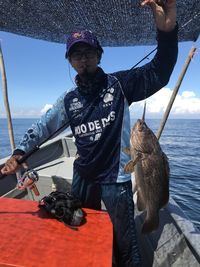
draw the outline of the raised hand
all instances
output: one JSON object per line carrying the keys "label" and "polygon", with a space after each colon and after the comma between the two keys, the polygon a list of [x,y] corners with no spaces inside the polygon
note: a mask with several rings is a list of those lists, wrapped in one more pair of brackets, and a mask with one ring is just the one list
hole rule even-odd
{"label": "raised hand", "polygon": [[156,25],[159,30],[167,32],[173,30],[176,24],[176,0],[168,0],[164,1],[160,0],[145,0],[140,4],[143,6],[149,6],[152,10]]}

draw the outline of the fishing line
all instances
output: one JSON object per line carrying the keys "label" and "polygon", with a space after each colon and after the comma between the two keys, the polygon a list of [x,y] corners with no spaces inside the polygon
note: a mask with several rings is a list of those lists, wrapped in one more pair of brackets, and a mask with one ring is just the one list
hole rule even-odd
{"label": "fishing line", "polygon": [[70,79],[73,85],[76,87],[76,85],[73,78],[72,79],[71,69],[69,61],[68,62],[68,71]]}
{"label": "fishing line", "polygon": [[[194,16],[184,24],[183,25],[179,27],[179,33],[189,24],[194,20],[200,15],[200,12],[199,12],[195,14],[194,15]],[[147,92],[146,91],[146,87],[145,89],[145,97],[143,101],[144,101],[144,108],[146,111],[146,98],[147,100],[146,96]],[[199,36],[199,35],[192,41],[195,43]],[[197,53],[196,51],[195,53]],[[143,116],[144,118],[144,115]]]}
{"label": "fishing line", "polygon": [[[99,94],[97,94],[97,95],[93,100],[93,101],[85,105],[80,111],[73,115],[72,115],[71,119],[70,119],[54,132],[47,138],[38,145],[37,145],[32,149],[24,155],[23,155],[21,159],[17,160],[18,164],[20,165],[24,162],[33,154],[41,148],[39,147],[48,141],[54,136],[69,126],[71,121],[79,115],[88,108],[93,106],[99,96]],[[129,73],[144,60],[150,56],[151,54],[157,50],[157,48],[154,48],[149,54],[144,57],[137,63],[128,71],[127,76],[128,77]],[[113,87],[117,82],[118,84],[118,80],[115,80],[107,89],[106,91]],[[8,175],[0,173],[0,179],[2,179]],[[128,83],[128,78],[127,80]]]}
{"label": "fishing line", "polygon": [[[180,29],[184,28],[186,26],[191,22],[197,18],[200,14],[200,12],[199,12],[195,14],[194,15],[194,16],[184,24],[180,27]],[[197,41],[198,36],[196,39]]]}

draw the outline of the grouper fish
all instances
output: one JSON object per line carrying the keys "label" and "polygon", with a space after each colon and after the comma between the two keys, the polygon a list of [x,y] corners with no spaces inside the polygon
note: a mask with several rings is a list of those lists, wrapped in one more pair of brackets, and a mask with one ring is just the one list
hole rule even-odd
{"label": "grouper fish", "polygon": [[135,176],[135,181],[137,193],[137,206],[139,211],[146,210],[146,215],[142,229],[142,233],[148,233],[153,231],[157,229],[159,225],[159,210],[168,203],[169,197],[169,173],[170,171],[167,157],[161,148],[157,138],[150,128],[147,125],[144,120],[145,114],[145,107],[144,110],[143,119],[138,119],[131,131],[130,144],[130,149],[125,149],[127,153],[129,152],[131,156],[131,160],[126,164],[124,169],[126,173],[130,173],[134,172]]}

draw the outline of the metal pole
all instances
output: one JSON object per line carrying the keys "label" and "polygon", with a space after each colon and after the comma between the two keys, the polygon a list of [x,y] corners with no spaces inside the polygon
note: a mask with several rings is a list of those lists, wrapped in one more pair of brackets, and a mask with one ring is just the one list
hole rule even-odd
{"label": "metal pole", "polygon": [[0,44],[0,69],[2,77],[2,86],[4,102],[5,107],[6,111],[8,127],[8,131],[9,135],[10,143],[12,151],[14,150],[15,146],[13,130],[11,115],[9,103],[8,96],[7,86],[7,82],[5,68],[2,51],[1,46],[1,42]]}
{"label": "metal pole", "polygon": [[179,89],[186,72],[193,57],[195,53],[196,49],[195,47],[192,47],[189,53],[184,65],[181,73],[176,84],[169,102],[167,108],[165,112],[162,120],[158,131],[156,135],[158,139],[159,139],[161,135],[164,128],[165,124],[167,120],[171,109],[174,102]]}

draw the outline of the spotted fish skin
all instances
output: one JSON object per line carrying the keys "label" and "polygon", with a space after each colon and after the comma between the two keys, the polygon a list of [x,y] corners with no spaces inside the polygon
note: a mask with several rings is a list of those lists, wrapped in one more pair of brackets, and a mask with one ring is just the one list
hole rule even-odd
{"label": "spotted fish skin", "polygon": [[137,194],[137,204],[138,210],[146,210],[146,215],[142,229],[142,233],[148,233],[153,231],[157,229],[159,225],[159,210],[168,203],[169,197],[169,175],[170,171],[167,157],[161,148],[157,138],[152,131],[143,120],[139,119],[132,128],[130,142],[130,152],[132,160],[127,163],[125,167],[125,172],[135,172],[135,179]]}

